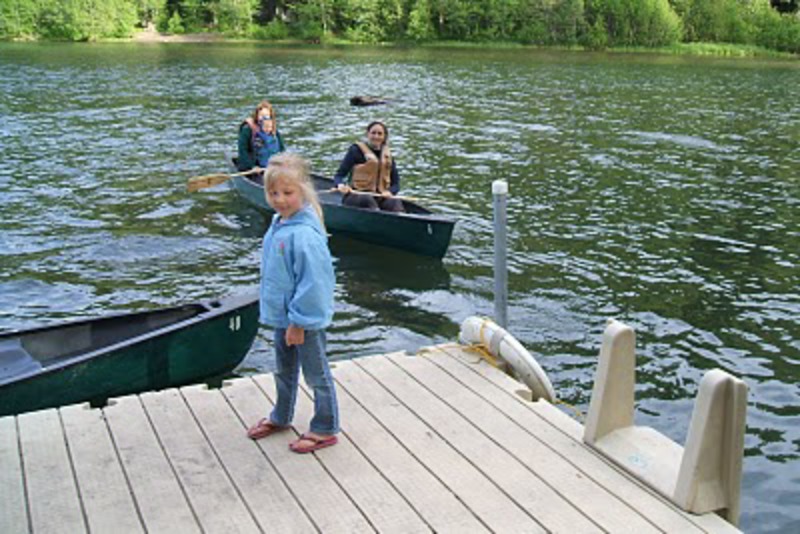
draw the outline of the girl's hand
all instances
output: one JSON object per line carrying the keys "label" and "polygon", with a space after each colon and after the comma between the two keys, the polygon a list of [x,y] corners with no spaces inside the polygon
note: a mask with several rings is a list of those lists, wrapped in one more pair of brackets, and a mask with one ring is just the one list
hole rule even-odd
{"label": "girl's hand", "polygon": [[338,191],[342,193],[346,194],[351,192],[351,187],[346,184],[341,183],[337,187]]}
{"label": "girl's hand", "polygon": [[291,325],[286,329],[285,341],[288,346],[299,345],[304,344],[304,328],[292,325]]}
{"label": "girl's hand", "polygon": [[382,197],[387,198],[391,197],[393,196],[391,192],[389,191],[382,191],[381,194]]}

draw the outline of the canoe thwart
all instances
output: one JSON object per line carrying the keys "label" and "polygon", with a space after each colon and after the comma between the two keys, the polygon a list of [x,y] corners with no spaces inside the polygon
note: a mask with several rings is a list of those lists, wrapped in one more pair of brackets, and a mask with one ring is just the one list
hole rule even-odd
{"label": "canoe thwart", "polygon": [[9,339],[5,340],[0,340],[0,376],[7,377],[15,377],[24,375],[31,372],[41,370],[42,366],[40,362],[32,357],[25,349],[22,345],[19,339]]}

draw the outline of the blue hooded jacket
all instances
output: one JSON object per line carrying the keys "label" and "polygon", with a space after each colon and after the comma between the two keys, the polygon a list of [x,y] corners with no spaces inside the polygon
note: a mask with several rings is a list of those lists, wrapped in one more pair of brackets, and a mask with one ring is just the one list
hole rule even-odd
{"label": "blue hooded jacket", "polygon": [[260,293],[260,322],[276,328],[287,328],[292,325],[311,330],[323,329],[330,324],[333,314],[333,301],[335,281],[332,261],[327,242],[327,236],[312,206],[308,204],[285,221],[277,213],[273,218],[272,223],[263,240]]}

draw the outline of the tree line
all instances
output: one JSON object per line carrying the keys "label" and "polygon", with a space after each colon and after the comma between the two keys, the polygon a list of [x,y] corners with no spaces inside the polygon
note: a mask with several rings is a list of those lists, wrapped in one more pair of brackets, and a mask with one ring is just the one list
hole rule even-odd
{"label": "tree line", "polygon": [[57,39],[81,41],[130,37],[137,29],[154,26],[160,31],[170,33],[217,32],[228,36],[271,40],[300,39],[315,42],[337,39],[361,43],[458,41],[479,42],[499,41],[548,46],[582,46],[593,49],[616,47],[662,47],[684,42],[704,42],[752,45],[800,54],[800,14],[797,0],[0,0],[0,39]]}

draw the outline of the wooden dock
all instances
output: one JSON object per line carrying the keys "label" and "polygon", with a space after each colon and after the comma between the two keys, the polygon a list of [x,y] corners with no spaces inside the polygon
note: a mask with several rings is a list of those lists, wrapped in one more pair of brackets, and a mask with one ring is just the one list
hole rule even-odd
{"label": "wooden dock", "polygon": [[[103,410],[74,406],[0,418],[0,529],[1,533],[159,532],[326,532],[457,532],[636,532],[739,532],[714,513],[700,516],[684,513],[606,462],[581,442],[583,426],[547,402],[527,403],[515,392],[525,387],[485,363],[465,348],[454,344],[428,348],[416,357],[398,353],[335,363],[342,429],[339,445],[305,455],[294,454],[286,445],[297,435],[289,431],[254,442],[245,437],[246,427],[267,413],[275,399],[271,374],[238,379],[215,391],[195,386],[119,398]],[[305,430],[313,408],[307,391],[299,396],[296,423],[299,431]]]}

